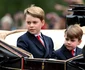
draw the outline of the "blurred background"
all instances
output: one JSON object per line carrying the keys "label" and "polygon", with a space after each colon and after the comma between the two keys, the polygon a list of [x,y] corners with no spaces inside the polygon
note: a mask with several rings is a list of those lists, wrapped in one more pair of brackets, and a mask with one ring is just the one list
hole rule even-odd
{"label": "blurred background", "polygon": [[69,5],[74,4],[84,4],[85,0],[0,0],[0,29],[3,30],[12,30],[26,28],[26,25],[23,23],[25,23],[24,21],[24,17],[23,13],[24,9],[31,5],[31,4],[35,4],[36,6],[40,6],[45,11],[46,17],[46,24],[41,28],[44,29],[64,29],[66,27],[66,23],[65,20],[66,20],[65,16],[68,14],[70,14],[68,11]]}

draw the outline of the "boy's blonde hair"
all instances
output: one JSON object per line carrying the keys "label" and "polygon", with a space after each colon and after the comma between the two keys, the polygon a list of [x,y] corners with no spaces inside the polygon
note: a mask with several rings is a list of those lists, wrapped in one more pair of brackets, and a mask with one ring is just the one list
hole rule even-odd
{"label": "boy's blonde hair", "polygon": [[77,24],[73,24],[75,25],[70,25],[65,31],[65,35],[67,35],[67,37],[71,39],[75,38],[79,38],[77,39],[80,40],[82,39],[83,31],[79,25]]}
{"label": "boy's blonde hair", "polygon": [[43,20],[45,17],[45,13],[43,9],[37,6],[31,5],[31,6],[25,9],[24,12],[25,18],[27,14],[31,15],[31,16],[39,18],[41,20]]}

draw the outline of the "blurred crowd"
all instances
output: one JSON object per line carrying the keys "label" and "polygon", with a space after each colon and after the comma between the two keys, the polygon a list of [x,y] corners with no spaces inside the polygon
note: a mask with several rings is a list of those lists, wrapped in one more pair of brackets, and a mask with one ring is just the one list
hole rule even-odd
{"label": "blurred crowd", "polygon": [[[46,13],[46,22],[44,26],[43,25],[42,29],[65,29],[66,27],[66,15],[71,14],[72,14],[72,12],[68,12],[69,7],[69,5],[76,4],[84,4],[83,0],[64,0],[64,3],[65,1],[68,5],[68,6],[64,6],[60,4],[55,3],[57,4],[53,6],[55,7],[54,8],[58,11],[62,11],[62,13],[63,14],[59,15],[55,12],[52,12]],[[24,15],[22,11],[20,11],[18,12],[13,15],[9,14],[11,13],[6,13],[0,20],[0,30],[10,30],[23,29],[27,28],[25,23],[24,20]]]}

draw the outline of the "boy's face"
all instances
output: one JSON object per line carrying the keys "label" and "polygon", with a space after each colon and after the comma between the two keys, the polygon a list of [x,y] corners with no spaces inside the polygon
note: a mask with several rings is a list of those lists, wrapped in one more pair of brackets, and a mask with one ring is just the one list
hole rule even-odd
{"label": "boy's face", "polygon": [[40,32],[41,28],[44,24],[44,20],[41,21],[39,18],[35,17],[32,16],[28,14],[28,16],[27,14],[25,19],[27,24],[28,31],[32,34],[38,34]]}
{"label": "boy's face", "polygon": [[70,50],[75,49],[77,46],[78,45],[81,43],[81,40],[76,39],[78,38],[72,38],[74,39],[68,38],[65,34],[64,38],[65,36],[65,43],[64,43],[67,49]]}

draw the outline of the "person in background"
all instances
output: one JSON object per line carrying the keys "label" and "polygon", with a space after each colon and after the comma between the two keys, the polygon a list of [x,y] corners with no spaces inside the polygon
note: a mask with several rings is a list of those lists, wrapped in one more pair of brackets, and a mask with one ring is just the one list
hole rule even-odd
{"label": "person in background", "polygon": [[66,29],[67,24],[66,23],[66,17],[62,15],[60,15],[59,18],[58,23],[55,24],[54,29]]}
{"label": "person in background", "polygon": [[49,24],[48,29],[54,29],[55,25],[57,24],[58,27],[58,23],[59,17],[55,12],[51,12],[46,14],[46,18],[49,22],[48,26]]}
{"label": "person in background", "polygon": [[25,9],[24,11],[25,19],[25,23],[26,21],[28,31],[24,34],[18,38],[17,43],[17,47],[19,47],[29,52],[33,55],[34,58],[51,58],[52,54],[54,50],[54,47],[53,42],[51,38],[46,36],[42,34],[40,30],[41,30],[42,27],[45,23],[45,19],[44,21],[45,15],[44,10],[41,8],[37,6],[31,5],[31,6]]}
{"label": "person in background", "polygon": [[12,15],[8,13],[3,17],[2,17],[0,21],[1,23],[1,28],[0,29],[3,30],[12,30],[13,20],[11,16]]}
{"label": "person in background", "polygon": [[82,42],[81,38],[82,39],[83,32],[79,25],[77,24],[73,24],[75,25],[70,25],[65,31],[65,36],[64,34],[65,40],[65,41],[62,47],[54,52],[55,56],[55,59],[57,56],[57,59],[61,60],[65,60],[73,57],[78,55],[82,53],[82,51],[79,47],[78,49],[78,45]]}
{"label": "person in background", "polygon": [[21,11],[16,12],[13,16],[14,22],[13,26],[13,30],[20,29],[26,29],[26,25],[24,19],[24,13]]}

